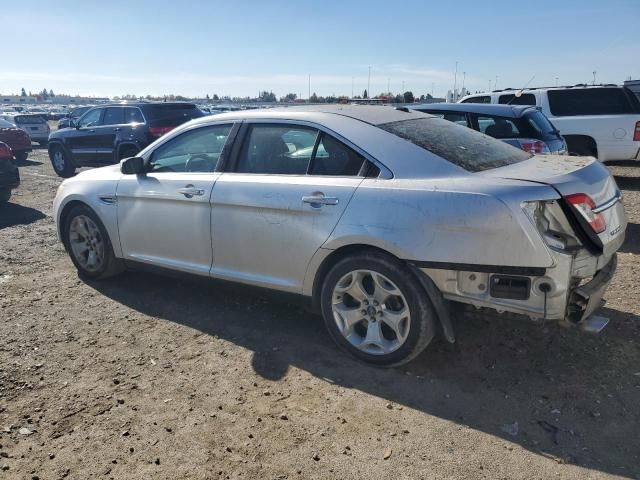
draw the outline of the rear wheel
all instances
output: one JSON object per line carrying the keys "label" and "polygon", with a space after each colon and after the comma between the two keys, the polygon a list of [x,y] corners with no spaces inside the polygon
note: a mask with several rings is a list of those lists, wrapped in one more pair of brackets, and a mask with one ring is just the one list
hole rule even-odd
{"label": "rear wheel", "polygon": [[76,168],[67,154],[62,147],[58,145],[54,145],[49,150],[50,159],[54,170],[59,177],[67,178],[73,176]]}
{"label": "rear wheel", "polygon": [[84,205],[78,205],[73,208],[66,217],[63,226],[63,242],[74,264],[81,275],[90,278],[107,278],[121,273],[124,269],[123,261],[115,257],[109,237],[104,226],[96,214],[88,207]]}
{"label": "rear wheel", "polygon": [[430,301],[413,274],[397,259],[375,252],[346,257],[337,263],[329,272],[324,281],[321,294],[321,307],[326,326],[333,340],[341,347],[360,359],[381,366],[396,366],[409,362],[425,349],[433,338],[436,330],[436,314]]}

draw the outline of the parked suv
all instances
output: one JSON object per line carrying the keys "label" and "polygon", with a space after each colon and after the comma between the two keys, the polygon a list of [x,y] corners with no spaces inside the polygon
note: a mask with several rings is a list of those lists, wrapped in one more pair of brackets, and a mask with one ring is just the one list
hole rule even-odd
{"label": "parked suv", "polygon": [[435,103],[412,106],[412,109],[438,116],[445,119],[481,132],[516,147],[534,154],[550,154],[565,155],[567,151],[566,143],[554,125],[534,106]]}
{"label": "parked suv", "polygon": [[62,177],[73,176],[77,167],[102,165],[116,163],[121,159],[134,156],[141,150],[161,136],[184,122],[204,115],[193,103],[142,103],[121,103],[98,106],[90,109],[68,128],[54,132],[49,136],[49,155],[55,172]]}
{"label": "parked suv", "polygon": [[506,89],[483,94],[465,96],[459,103],[495,103],[517,105],[536,105],[562,133],[567,143],[570,154],[593,156],[604,162],[610,160],[640,160],[640,100],[626,87],[611,84],[591,86],[581,84],[575,86],[531,88],[523,90]]}

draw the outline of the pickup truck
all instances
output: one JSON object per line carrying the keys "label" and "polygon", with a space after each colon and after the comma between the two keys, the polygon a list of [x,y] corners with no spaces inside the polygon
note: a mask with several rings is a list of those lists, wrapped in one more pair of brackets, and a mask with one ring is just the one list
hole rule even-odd
{"label": "pickup truck", "polygon": [[518,105],[536,105],[559,130],[566,141],[569,153],[575,155],[593,156],[604,162],[612,160],[640,160],[640,101],[628,88],[612,84],[591,86],[582,84],[574,86],[529,88],[522,90],[509,89],[467,96],[461,99],[459,103],[492,103]]}

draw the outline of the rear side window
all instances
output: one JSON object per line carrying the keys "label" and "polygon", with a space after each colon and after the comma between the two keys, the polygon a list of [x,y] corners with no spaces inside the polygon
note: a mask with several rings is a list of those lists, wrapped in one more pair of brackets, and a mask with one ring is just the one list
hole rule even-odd
{"label": "rear side window", "polygon": [[105,109],[105,113],[103,118],[102,125],[120,125],[124,123],[124,109],[121,107],[109,107]]}
{"label": "rear side window", "polygon": [[421,118],[396,122],[379,125],[379,128],[398,136],[470,172],[477,172],[505,166],[531,158],[531,154],[471,129],[437,118]]}
{"label": "rear side window", "polygon": [[192,104],[160,104],[153,104],[144,106],[145,114],[150,121],[157,125],[166,126],[177,126],[189,120],[203,116],[205,114]]}
{"label": "rear side window", "polygon": [[551,113],[555,116],[603,115],[612,114],[625,114],[636,113],[638,109],[627,96],[623,88],[581,88],[579,89],[553,90],[548,90],[548,95]]}
{"label": "rear side window", "polygon": [[124,109],[124,124],[137,123],[144,123],[144,119],[141,112],[138,108],[130,107]]}
{"label": "rear side window", "polygon": [[355,176],[359,174],[365,160],[362,156],[340,142],[328,135],[323,133],[318,144],[309,173],[313,175],[342,176]]}
{"label": "rear side window", "polygon": [[536,99],[534,94],[526,93],[518,97],[514,94],[508,94],[499,96],[498,102],[499,104],[522,105],[529,105],[536,106]]}
{"label": "rear side window", "polygon": [[516,138],[522,136],[520,131],[513,119],[491,116],[478,115],[477,118],[479,131],[494,138],[502,139],[511,138]]}
{"label": "rear side window", "polygon": [[37,115],[19,115],[14,117],[15,119],[16,124],[42,124],[47,122],[41,117],[42,116]]}
{"label": "rear side window", "polygon": [[489,96],[476,96],[474,97],[470,97],[460,102],[463,103],[477,103],[490,104],[491,102],[491,97]]}

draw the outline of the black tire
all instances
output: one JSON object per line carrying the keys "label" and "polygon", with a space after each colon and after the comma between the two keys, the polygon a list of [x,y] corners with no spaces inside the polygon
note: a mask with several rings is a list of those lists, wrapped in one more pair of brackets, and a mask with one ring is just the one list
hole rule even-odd
{"label": "black tire", "polygon": [[126,146],[121,149],[120,150],[118,156],[118,160],[123,160],[123,159],[136,156],[139,151],[140,150],[135,147],[131,146]]}
{"label": "black tire", "polygon": [[[414,275],[404,264],[392,257],[378,252],[372,251],[361,254],[348,256],[335,264],[327,274],[323,282],[320,297],[322,314],[327,328],[331,337],[339,346],[359,359],[378,366],[389,367],[397,366],[410,362],[425,349],[434,337],[437,327],[437,315],[433,306],[426,293]],[[332,308],[333,289],[343,276],[356,270],[369,270],[381,274],[396,285],[400,290],[405,298],[411,317],[408,334],[405,341],[398,349],[387,354],[370,354],[355,347],[343,336],[334,319]]]}
{"label": "black tire", "polygon": [[11,196],[11,192],[10,188],[5,190],[0,190],[0,207],[4,206],[5,205],[9,202]]}
{"label": "black tire", "polygon": [[[123,261],[115,256],[109,236],[102,222],[92,209],[85,205],[76,205],[65,217],[62,232],[62,239],[65,247],[80,276],[93,279],[104,279],[118,275],[125,269]],[[104,259],[99,270],[95,271],[88,270],[84,268],[75,255],[71,246],[70,231],[70,227],[74,218],[82,215],[88,217],[93,221],[98,228],[100,235],[104,245]]]}
{"label": "black tire", "polygon": [[[71,159],[62,146],[58,145],[53,145],[49,150],[49,156],[54,170],[57,175],[63,178],[67,178],[71,177],[75,175],[76,167]],[[61,157],[62,165],[58,165],[58,162],[54,160],[58,154],[62,156]]]}
{"label": "black tire", "polygon": [[19,162],[23,162],[27,160],[28,156],[28,152],[22,151],[20,152],[16,152],[14,156],[16,161]]}

